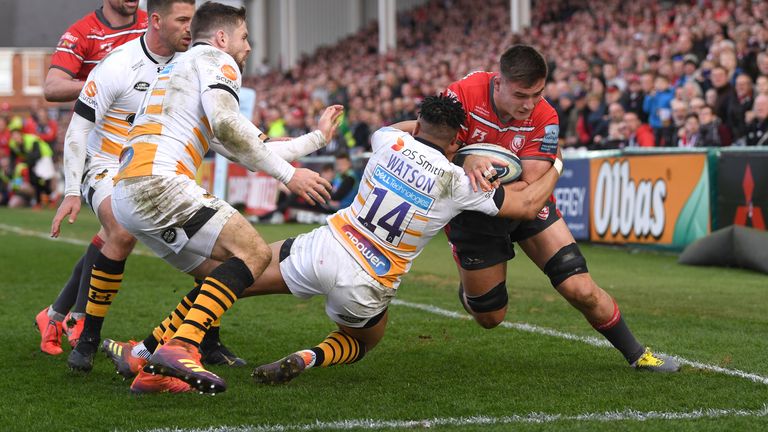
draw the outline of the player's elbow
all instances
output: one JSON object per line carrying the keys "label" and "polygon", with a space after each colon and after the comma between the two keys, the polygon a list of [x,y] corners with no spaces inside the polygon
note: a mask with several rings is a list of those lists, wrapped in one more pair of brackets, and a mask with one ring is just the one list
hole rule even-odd
{"label": "player's elbow", "polygon": [[43,89],[43,93],[46,101],[51,102],[64,102],[69,101],[73,99],[72,97],[68,97],[62,90],[62,86],[59,78],[53,77],[47,77],[44,82]]}

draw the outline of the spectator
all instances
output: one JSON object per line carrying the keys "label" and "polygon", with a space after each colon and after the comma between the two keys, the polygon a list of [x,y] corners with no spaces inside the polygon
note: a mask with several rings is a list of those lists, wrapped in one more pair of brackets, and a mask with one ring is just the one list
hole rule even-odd
{"label": "spectator", "polygon": [[627,137],[626,147],[655,147],[654,135],[652,130],[649,125],[641,123],[638,115],[634,112],[631,111],[624,114],[624,122],[626,127]]}
{"label": "spectator", "polygon": [[714,106],[716,114],[724,123],[734,141],[744,134],[744,121],[743,117],[736,93],[728,78],[728,73],[725,68],[719,66],[712,69],[711,74],[711,79],[713,87],[718,95]]}
{"label": "spectator", "polygon": [[594,142],[596,150],[597,149],[619,148],[621,143],[626,140],[625,131],[626,133],[626,127],[624,120],[625,111],[621,104],[617,102],[609,104],[608,111],[608,115],[605,130],[605,135],[597,135]]}
{"label": "spectator", "polygon": [[32,132],[49,144],[51,148],[55,148],[58,134],[58,122],[55,120],[50,118],[48,110],[44,108],[38,108],[35,113],[35,130]]}
{"label": "spectator", "polygon": [[704,105],[698,112],[700,127],[700,142],[699,146],[704,147],[718,147],[730,144],[730,138],[729,131],[724,127],[716,116],[712,107],[708,105]]}
{"label": "spectator", "polygon": [[34,200],[33,204],[38,206],[47,205],[52,191],[52,180],[55,175],[55,171],[52,158],[53,154],[52,150],[48,144],[35,135],[23,133],[20,129],[13,129],[10,135],[9,146],[14,157],[17,165],[25,165],[26,174],[21,174],[15,177],[27,181],[34,187]]}
{"label": "spectator", "polygon": [[336,155],[335,166],[335,175],[331,183],[332,187],[331,198],[331,202],[327,209],[329,213],[334,212],[339,209],[348,207],[353,201],[358,189],[360,177],[352,167],[352,163],[348,154],[344,153],[340,153]]}
{"label": "spectator", "polygon": [[670,109],[670,103],[674,96],[674,91],[670,88],[669,79],[665,76],[660,75],[655,78],[653,91],[645,97],[643,108],[644,112],[648,115],[648,123],[657,135],[663,126],[664,119],[669,120],[671,116]]}
{"label": "spectator", "polygon": [[678,136],[677,147],[696,147],[700,145],[700,125],[698,117],[696,114],[691,113],[686,116],[684,126],[678,130]]}
{"label": "spectator", "polygon": [[647,121],[647,116],[643,110],[643,105],[646,93],[643,90],[639,77],[633,76],[629,78],[628,87],[628,91],[622,94],[621,102],[625,110],[628,111],[635,112],[642,121]]}
{"label": "spectator", "polygon": [[764,146],[768,145],[768,95],[760,94],[755,99],[753,108],[750,116],[751,118],[747,127],[746,145],[751,146]]}
{"label": "spectator", "polygon": [[768,76],[764,75],[757,76],[755,88],[757,94],[761,94],[768,95]]}
{"label": "spectator", "polygon": [[11,176],[11,185],[7,204],[9,208],[17,208],[26,207],[32,204],[35,194],[35,189],[30,178],[30,171],[28,165],[24,160],[24,155],[17,157],[15,165],[9,164]]}
{"label": "spectator", "polygon": [[0,207],[7,206],[10,199],[11,189],[13,182],[13,168],[9,154],[0,154]]}
{"label": "spectator", "polygon": [[8,117],[0,114],[0,157],[10,155],[9,141],[10,139],[10,131],[8,127]]}

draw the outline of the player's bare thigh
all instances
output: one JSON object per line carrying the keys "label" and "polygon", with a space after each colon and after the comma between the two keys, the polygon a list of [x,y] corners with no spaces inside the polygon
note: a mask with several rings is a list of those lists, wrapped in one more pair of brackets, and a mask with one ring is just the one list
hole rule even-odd
{"label": "player's bare thigh", "polygon": [[220,261],[224,261],[234,256],[244,261],[253,274],[254,278],[258,278],[270,262],[271,258],[271,250],[267,244],[252,225],[240,213],[234,213],[228,220],[220,232],[212,249],[210,258]]}
{"label": "player's bare thigh", "polygon": [[100,204],[98,210],[98,217],[102,227],[100,233],[103,231],[105,235],[102,240],[106,240],[101,252],[110,259],[117,260],[122,260],[127,258],[135,246],[136,240],[133,235],[120,225],[115,218],[112,209],[111,200],[108,196]]}
{"label": "player's bare thigh", "polygon": [[518,243],[529,258],[542,270],[551,257],[555,255],[559,250],[575,241],[567,225],[563,219],[559,219],[542,231],[531,237]]}

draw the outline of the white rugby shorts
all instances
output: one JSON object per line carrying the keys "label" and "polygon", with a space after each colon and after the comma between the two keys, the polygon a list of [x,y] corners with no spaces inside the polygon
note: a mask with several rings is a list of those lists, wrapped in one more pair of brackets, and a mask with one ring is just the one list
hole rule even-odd
{"label": "white rugby shorts", "polygon": [[120,180],[115,186],[112,196],[112,208],[116,220],[127,230],[159,256],[183,272],[189,272],[201,264],[210,256],[219,234],[231,216],[237,211],[227,203],[211,195],[194,181],[185,176],[144,176]]}
{"label": "white rugby shorts", "polygon": [[396,293],[395,289],[385,287],[372,278],[335,238],[327,226],[322,226],[308,233],[299,235],[292,244],[290,254],[279,264],[284,281],[292,293],[299,298],[307,298],[318,295],[326,295],[326,313],[334,322],[353,328],[363,328],[369,320],[385,310]]}
{"label": "white rugby shorts", "polygon": [[89,205],[98,218],[99,214],[98,211],[102,202],[112,194],[113,188],[113,178],[117,173],[119,168],[119,164],[118,160],[114,160],[101,158],[91,158],[87,165],[87,170],[83,177],[81,188],[81,196],[84,202]]}

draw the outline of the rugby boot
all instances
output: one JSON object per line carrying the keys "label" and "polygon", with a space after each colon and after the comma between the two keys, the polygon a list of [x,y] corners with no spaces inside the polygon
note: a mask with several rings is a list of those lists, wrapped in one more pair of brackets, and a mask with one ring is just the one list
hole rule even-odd
{"label": "rugby boot", "polygon": [[203,368],[200,362],[200,353],[194,345],[177,339],[172,339],[165,344],[158,348],[149,359],[147,365],[143,368],[145,372],[173,377],[177,378],[185,382],[200,392],[213,394],[222,392],[226,390],[226,384],[224,380],[215,374]]}
{"label": "rugby boot", "polygon": [[289,355],[275,362],[259,366],[255,369],[251,375],[257,383],[268,384],[273,385],[286,383],[298,376],[306,369],[306,364],[304,359],[301,354],[297,352]]}
{"label": "rugby boot", "polygon": [[655,354],[648,348],[646,348],[645,352],[634,362],[630,365],[638,370],[645,370],[655,372],[675,372],[679,371],[680,367],[679,363],[671,356],[660,354]]}
{"label": "rugby boot", "polygon": [[107,358],[111,360],[115,367],[117,373],[127,379],[135,377],[138,373],[147,363],[146,359],[132,355],[132,348],[138,343],[132,340],[128,342],[120,342],[109,339],[105,339],[102,343],[102,350],[105,354]]}
{"label": "rugby boot", "polygon": [[233,367],[240,367],[245,366],[247,362],[233,353],[224,345],[220,342],[216,342],[211,344],[205,344],[205,339],[200,349],[202,357],[201,358],[202,363],[206,365],[221,365]]}
{"label": "rugby boot", "polygon": [[38,313],[35,319],[35,325],[41,335],[40,350],[44,353],[51,355],[57,355],[62,354],[63,351],[61,347],[62,323],[54,320],[48,317],[48,313],[49,307],[47,307]]}
{"label": "rugby boot", "polygon": [[67,314],[62,324],[63,332],[72,348],[76,347],[84,326],[85,318],[84,316],[79,319],[76,319],[72,317],[71,313]]}
{"label": "rugby boot", "polygon": [[97,350],[99,342],[99,338],[85,337],[80,337],[76,346],[70,353],[67,360],[68,365],[72,370],[89,373],[93,367],[94,356]]}
{"label": "rugby boot", "polygon": [[133,394],[164,393],[180,393],[192,391],[191,386],[177,378],[161,375],[156,375],[140,370],[131,384],[130,389]]}

